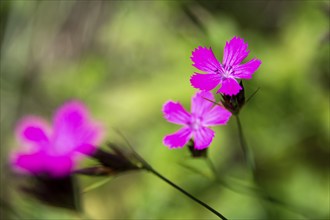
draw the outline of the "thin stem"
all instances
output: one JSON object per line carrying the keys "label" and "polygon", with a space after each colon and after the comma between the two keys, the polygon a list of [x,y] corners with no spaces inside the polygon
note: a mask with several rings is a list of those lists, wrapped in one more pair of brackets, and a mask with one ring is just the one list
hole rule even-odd
{"label": "thin stem", "polygon": [[133,152],[137,159],[141,164],[141,168],[146,170],[152,173],[170,185],[185,195],[191,199],[204,207],[223,220],[229,220],[225,217],[220,213],[211,207],[207,204],[198,199],[178,186],[162,175],[154,169],[153,169],[151,165],[146,161],[131,147],[132,152]]}
{"label": "thin stem", "polygon": [[185,195],[191,199],[204,207],[210,211],[221,219],[223,220],[227,220],[227,218],[222,215],[222,214],[218,212],[207,204],[198,199],[175,184],[159,173],[156,170],[152,169],[148,169],[148,170],[167,183]]}
{"label": "thin stem", "polygon": [[218,180],[219,178],[217,174],[217,171],[212,161],[208,156],[207,158],[205,158],[207,164],[211,170],[213,174],[215,179]]}
{"label": "thin stem", "polygon": [[260,89],[259,87],[255,92],[253,92],[250,96],[245,102],[246,105],[256,94]]}
{"label": "thin stem", "polygon": [[206,160],[207,164],[213,173],[214,174],[215,182],[216,182],[233,191],[239,193],[243,193],[249,195],[255,194],[256,192],[260,192],[262,191],[258,189],[250,186],[245,186],[241,184],[236,182],[237,183],[231,182],[229,183],[220,177],[219,176],[215,166],[210,158],[206,158]]}
{"label": "thin stem", "polygon": [[241,123],[238,115],[235,115],[236,120],[238,129],[238,134],[240,142],[241,147],[246,161],[249,167],[253,174],[254,176],[255,167],[255,163],[253,155],[251,150],[249,150],[249,149],[246,142]]}
{"label": "thin stem", "polygon": [[[275,195],[275,197],[270,195],[265,191],[259,187],[254,178],[253,181],[253,186],[245,186],[240,183],[236,182],[230,182],[226,181],[219,176],[217,171],[211,159],[208,157],[204,159],[211,170],[217,183],[235,192],[239,193],[243,193],[250,196],[255,195],[259,196],[260,198],[273,204],[275,204],[287,210],[300,215],[304,218],[308,219],[307,214],[306,216],[307,211],[301,211],[304,209],[295,206],[279,199]],[[253,155],[249,149],[246,142],[243,132],[242,126],[240,121],[238,115],[236,115],[237,124],[238,126],[240,143],[245,157],[251,169],[252,169],[253,175],[255,174],[254,171],[255,166]]]}
{"label": "thin stem", "polygon": [[236,191],[232,185],[230,184],[229,184],[221,178],[219,176],[215,166],[214,165],[212,161],[208,156],[206,159],[205,157],[205,160],[207,164],[211,170],[215,179],[215,182],[220,184],[225,187],[233,191]]}
{"label": "thin stem", "polygon": [[294,213],[301,215],[303,218],[308,219],[306,212],[302,211],[304,209],[293,206],[293,205],[279,199],[270,195],[265,191],[261,189],[255,184],[257,186],[247,186],[237,182],[230,182],[226,181],[219,177],[217,170],[212,161],[208,156],[205,160],[207,164],[214,174],[215,182],[237,193],[242,193],[250,196],[257,195],[264,200],[273,204],[280,206],[285,209]]}
{"label": "thin stem", "polygon": [[[290,205],[289,204],[285,202],[271,196],[265,191],[259,188],[257,181],[256,183],[255,168],[255,163],[252,151],[249,149],[244,136],[242,126],[238,115],[235,115],[236,120],[238,128],[238,133],[240,142],[245,159],[252,173],[253,177],[253,183],[254,187],[251,187],[252,192],[256,193],[259,197],[260,198],[264,199],[271,202],[275,204],[281,205],[283,207],[296,213],[303,215],[306,219],[306,215],[296,208],[292,206],[288,207]],[[252,95],[253,96],[258,90]],[[251,96],[249,99],[250,100]]]}

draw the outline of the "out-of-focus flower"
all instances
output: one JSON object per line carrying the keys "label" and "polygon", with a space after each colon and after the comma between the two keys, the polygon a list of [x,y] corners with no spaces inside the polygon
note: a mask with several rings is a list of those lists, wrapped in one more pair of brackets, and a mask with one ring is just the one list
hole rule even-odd
{"label": "out-of-focus flower", "polygon": [[236,36],[226,43],[224,50],[224,54],[222,64],[217,60],[211,48],[201,47],[196,48],[192,53],[191,59],[193,62],[193,66],[207,74],[196,73],[191,77],[190,81],[193,87],[206,91],[210,91],[220,84],[221,86],[217,93],[222,93],[228,95],[235,95],[242,89],[236,79],[251,79],[254,72],[259,68],[261,61],[255,58],[254,58],[246,63],[242,64],[241,63],[248,55],[250,51],[247,50],[248,44],[243,42],[244,40]]}
{"label": "out-of-focus flower", "polygon": [[192,138],[194,143],[194,149],[201,150],[207,148],[210,144],[214,136],[214,131],[209,128],[209,126],[222,125],[226,124],[232,114],[220,105],[213,106],[213,103],[208,100],[214,101],[213,93],[204,91],[200,91],[195,94],[192,98],[191,105],[191,113],[187,112],[179,102],[168,101],[164,104],[163,109],[164,117],[170,122],[184,126],[176,132],[172,134],[165,136],[163,143],[167,146],[171,148],[175,148],[182,147]]}
{"label": "out-of-focus flower", "polygon": [[16,130],[16,135],[20,142],[20,149],[12,154],[12,166],[17,170],[34,175],[43,175],[56,178],[60,178],[69,175],[74,168],[77,161],[82,154],[89,155],[93,154],[96,149],[96,144],[100,142],[102,130],[100,125],[91,119],[87,110],[83,103],[76,101],[69,101],[59,108],[55,114],[52,129],[41,118],[33,116],[28,116],[22,119],[19,123]]}

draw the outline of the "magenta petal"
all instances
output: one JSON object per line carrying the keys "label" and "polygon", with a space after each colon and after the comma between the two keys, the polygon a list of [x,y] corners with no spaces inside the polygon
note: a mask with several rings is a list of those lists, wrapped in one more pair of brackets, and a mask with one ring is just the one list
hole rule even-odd
{"label": "magenta petal", "polygon": [[85,143],[84,144],[80,144],[82,145],[76,147],[76,151],[86,155],[90,155],[94,153],[97,148],[97,146],[91,144]]}
{"label": "magenta petal", "polygon": [[221,78],[219,74],[204,74],[194,73],[196,74],[192,75],[190,81],[192,86],[201,90],[208,91],[212,90],[213,89],[218,85],[219,85]]}
{"label": "magenta petal", "polygon": [[221,93],[232,96],[238,94],[241,89],[242,89],[238,82],[235,79],[231,78],[226,78],[228,79],[224,79],[222,82],[221,88],[217,91],[217,93]]}
{"label": "magenta petal", "polygon": [[70,101],[72,102],[68,102],[58,109],[55,115],[54,122],[55,130],[68,129],[73,129],[73,130],[78,128],[85,123],[85,119],[86,121],[88,117],[88,113],[87,110],[83,104],[77,101]]}
{"label": "magenta petal", "polygon": [[201,92],[197,92],[192,98],[191,105],[191,111],[194,116],[203,117],[205,113],[209,112],[211,109],[213,105],[214,104],[206,99],[208,99],[214,101],[214,97],[212,93],[207,91],[199,91]]}
{"label": "magenta petal", "polygon": [[227,123],[230,118],[232,114],[222,106],[217,105],[215,106],[214,106],[212,110],[208,112],[204,115],[204,119],[203,122],[205,126],[224,125]]}
{"label": "magenta petal", "polygon": [[54,177],[60,177],[65,176],[70,174],[73,168],[74,164],[71,157],[63,156],[50,156],[44,152],[40,152],[42,151],[32,154],[16,154],[12,162],[14,168],[22,172],[29,173],[33,175],[45,174]]}
{"label": "magenta petal", "polygon": [[47,173],[54,177],[61,177],[69,175],[72,171],[74,167],[74,162],[72,157],[64,156],[48,156],[47,159],[47,163],[45,164],[45,168],[46,168],[48,172]]}
{"label": "magenta petal", "polygon": [[42,129],[38,127],[37,127],[32,126],[28,127],[24,130],[23,135],[27,138],[25,139],[31,140],[31,141],[40,143],[41,142],[47,142],[48,140],[48,139],[46,135]]}
{"label": "magenta petal", "polygon": [[201,128],[193,132],[194,140],[195,149],[201,150],[207,148],[211,143],[214,136],[214,131],[206,127],[201,127]]}
{"label": "magenta petal", "polygon": [[47,144],[49,141],[48,134],[49,130],[48,126],[41,118],[33,116],[29,116],[22,119],[18,124],[16,128],[16,133],[17,137],[21,140],[21,144],[25,146],[26,147],[30,146],[30,148],[32,143],[33,148],[45,148]]}
{"label": "magenta petal", "polygon": [[240,63],[248,56],[249,52],[247,49],[248,45],[249,44],[245,44],[243,39],[240,38],[235,36],[235,37],[232,38],[229,43],[227,41],[224,49],[224,53],[223,60],[222,64],[226,66],[232,66],[236,65]]}
{"label": "magenta petal", "polygon": [[165,138],[163,140],[163,144],[169,147],[170,148],[174,148],[183,147],[188,142],[191,137],[191,129],[187,127],[184,127],[172,134],[165,136]]}
{"label": "magenta petal", "polygon": [[46,155],[42,152],[36,152],[38,153],[28,154],[21,154],[19,153],[14,155],[13,157],[12,164],[14,168],[20,171],[33,174],[37,174],[41,173],[46,172],[45,167],[45,162],[44,160]]}
{"label": "magenta petal", "polygon": [[53,147],[56,152],[60,154],[66,154],[77,150],[86,151],[83,146],[90,147],[90,144],[95,145],[98,141],[101,134],[101,127],[92,122],[90,118],[87,110],[85,106],[81,103],[76,101],[72,101],[67,103],[58,110],[55,117],[54,122],[54,126]]}
{"label": "magenta petal", "polygon": [[234,77],[242,79],[250,79],[252,78],[252,74],[258,69],[261,64],[261,61],[257,59],[253,59],[248,62],[244,64],[238,66],[234,68]]}
{"label": "magenta petal", "polygon": [[179,102],[168,101],[163,105],[163,109],[162,109],[165,119],[166,119],[170,122],[183,125],[188,123],[190,119],[190,113],[187,112]]}
{"label": "magenta petal", "polygon": [[[89,155],[93,153],[96,150],[97,146],[100,142],[103,132],[101,125],[90,123],[87,125],[82,126],[80,131],[75,134],[75,137],[78,138],[75,145],[73,150],[82,153]],[[59,147],[63,146],[65,145],[60,145]]]}
{"label": "magenta petal", "polygon": [[211,48],[208,48],[199,46],[199,47],[195,49],[192,53],[191,59],[193,62],[193,66],[202,71],[208,72],[210,73],[219,71],[221,69],[221,65],[214,55],[214,54]]}

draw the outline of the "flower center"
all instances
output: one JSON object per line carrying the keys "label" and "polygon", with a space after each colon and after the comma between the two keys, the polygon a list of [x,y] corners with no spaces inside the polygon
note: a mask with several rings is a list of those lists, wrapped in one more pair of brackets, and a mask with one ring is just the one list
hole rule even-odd
{"label": "flower center", "polygon": [[201,124],[203,124],[202,122],[203,118],[200,116],[192,115],[191,121],[189,125],[192,130],[197,130],[204,125]]}
{"label": "flower center", "polygon": [[222,77],[224,78],[228,78],[232,77],[232,76],[234,73],[232,66],[229,65],[229,66],[224,65],[223,68],[224,69]]}

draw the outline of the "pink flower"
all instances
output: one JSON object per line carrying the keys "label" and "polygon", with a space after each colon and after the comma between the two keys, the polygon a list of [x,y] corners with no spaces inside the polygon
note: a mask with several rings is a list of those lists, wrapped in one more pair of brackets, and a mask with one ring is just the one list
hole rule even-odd
{"label": "pink flower", "polygon": [[190,81],[193,87],[200,89],[200,90],[209,91],[215,88],[216,86],[221,85],[221,86],[217,93],[221,93],[229,95],[235,95],[241,90],[241,86],[239,84],[235,79],[251,79],[254,72],[259,68],[261,61],[255,58],[243,64],[240,63],[248,56],[249,52],[247,49],[248,45],[249,44],[245,44],[243,39],[235,36],[231,39],[229,43],[227,41],[224,50],[224,54],[222,64],[217,60],[211,48],[201,47],[196,48],[192,53],[191,59],[193,62],[193,66],[202,71],[206,73],[206,74],[195,73],[191,78]]}
{"label": "pink flower", "polygon": [[176,132],[172,134],[166,136],[163,140],[164,145],[173,148],[183,147],[193,137],[194,145],[195,149],[200,150],[207,148],[210,144],[214,136],[214,131],[207,126],[222,125],[226,124],[232,114],[224,108],[217,105],[213,107],[213,103],[205,99],[214,100],[213,93],[205,91],[200,91],[195,94],[192,98],[191,105],[191,113],[187,112],[182,105],[178,102],[169,101],[164,104],[163,109],[164,116],[166,120],[172,123],[183,125],[183,127]]}
{"label": "pink flower", "polygon": [[79,158],[79,154],[85,154],[90,155],[96,150],[96,146],[99,142],[101,137],[101,128],[98,124],[91,120],[88,112],[86,108],[81,102],[76,101],[72,101],[66,103],[58,109],[54,117],[52,129],[41,118],[34,116],[27,116],[20,121],[16,129],[16,134],[21,144],[21,149],[12,154],[12,164],[14,169],[35,175],[42,174],[48,175],[52,177],[62,177],[70,174]]}

